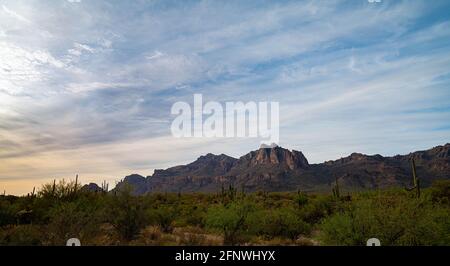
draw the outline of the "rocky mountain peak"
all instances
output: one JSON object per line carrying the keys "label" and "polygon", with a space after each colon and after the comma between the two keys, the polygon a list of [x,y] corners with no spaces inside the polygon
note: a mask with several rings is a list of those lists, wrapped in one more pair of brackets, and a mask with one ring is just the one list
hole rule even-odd
{"label": "rocky mountain peak", "polygon": [[430,151],[431,154],[429,155],[433,155],[439,158],[450,158],[450,143],[448,143],[442,146],[439,146],[435,147],[432,149]]}
{"label": "rocky mountain peak", "polygon": [[301,168],[306,169],[309,165],[308,161],[302,152],[293,150],[291,151],[278,146],[270,148],[261,148],[246,155],[240,158],[248,162],[249,166],[264,165],[285,165],[291,170]]}

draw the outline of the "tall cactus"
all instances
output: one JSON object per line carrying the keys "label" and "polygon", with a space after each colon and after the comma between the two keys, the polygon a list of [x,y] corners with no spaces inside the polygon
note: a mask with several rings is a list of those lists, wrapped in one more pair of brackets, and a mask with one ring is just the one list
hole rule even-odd
{"label": "tall cactus", "polygon": [[56,181],[55,178],[53,183],[52,190],[52,198],[55,194],[56,186]]}
{"label": "tall cactus", "polygon": [[419,198],[420,198],[421,193],[420,186],[420,180],[417,176],[416,171],[416,167],[415,163],[414,158],[411,158],[411,163],[413,179],[413,187],[409,188],[404,188],[408,191],[416,190],[416,197]]}
{"label": "tall cactus", "polygon": [[338,179],[339,178],[335,177],[335,184],[332,189],[333,197],[337,199],[341,198],[340,197],[340,193]]}
{"label": "tall cactus", "polygon": [[78,192],[77,191],[78,181],[78,173],[76,176],[74,187],[74,193]]}
{"label": "tall cactus", "polygon": [[108,192],[108,189],[109,185],[106,181],[105,179],[102,183],[101,188],[101,192],[106,193]]}
{"label": "tall cactus", "polygon": [[230,184],[229,187],[228,193],[230,200],[234,200],[235,199],[237,190],[236,190],[232,184]]}

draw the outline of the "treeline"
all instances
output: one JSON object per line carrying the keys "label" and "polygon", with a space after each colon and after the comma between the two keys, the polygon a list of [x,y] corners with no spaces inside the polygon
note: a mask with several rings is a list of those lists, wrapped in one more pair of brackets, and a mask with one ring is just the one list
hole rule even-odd
{"label": "treeline", "polygon": [[279,193],[258,192],[247,194],[239,192],[232,187],[224,188],[218,193],[203,194],[157,193],[134,197],[128,187],[116,193],[92,192],[79,189],[76,182],[62,182],[45,185],[35,193],[22,197],[0,196],[0,245],[65,245],[67,239],[75,237],[80,239],[83,245],[365,245],[367,239],[375,237],[381,240],[382,245],[450,245],[450,180],[435,182],[430,188],[424,189],[418,198],[415,193],[402,189],[354,193],[342,196],[335,192],[331,195],[319,194],[306,194],[301,192]]}

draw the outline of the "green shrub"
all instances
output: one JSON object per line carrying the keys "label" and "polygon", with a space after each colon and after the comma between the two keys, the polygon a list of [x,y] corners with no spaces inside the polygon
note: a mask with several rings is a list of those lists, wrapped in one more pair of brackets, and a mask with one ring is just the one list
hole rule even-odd
{"label": "green shrub", "polygon": [[80,184],[76,184],[75,181],[66,181],[64,178],[57,183],[50,183],[44,184],[41,188],[38,193],[38,196],[46,198],[61,199],[70,199],[74,197],[76,193],[80,188]]}
{"label": "green shrub", "polygon": [[302,207],[306,205],[307,204],[309,200],[307,195],[305,194],[307,193],[302,192],[298,192],[298,193],[295,199],[297,203],[298,207]]}
{"label": "green shrub", "polygon": [[149,220],[151,224],[157,225],[164,231],[162,232],[168,233],[172,232],[173,228],[173,224],[175,219],[177,215],[177,211],[175,207],[170,205],[162,205],[155,209],[149,209],[148,214]]}
{"label": "green shrub", "polygon": [[450,209],[446,206],[434,204],[424,199],[418,199],[407,197],[400,197],[381,195],[372,198],[358,201],[351,204],[343,211],[335,214],[328,218],[321,224],[320,229],[322,231],[321,238],[324,244],[331,245],[365,245],[368,238],[374,237],[380,239],[382,245],[450,245]]}
{"label": "green shrub", "polygon": [[264,210],[253,213],[250,219],[251,221],[251,230],[254,234],[263,236],[267,238],[272,239],[276,237],[284,237],[293,240],[297,239],[299,235],[306,234],[310,233],[310,225],[301,219],[298,214],[296,209],[292,207],[285,207],[276,209],[268,210]]}
{"label": "green shrub", "polygon": [[206,212],[206,207],[202,206],[198,206],[199,204],[192,205],[184,203],[178,210],[178,214],[179,214],[176,221],[176,225],[179,226],[190,226],[199,227],[203,228],[205,226]]}
{"label": "green shrub", "polygon": [[235,245],[241,242],[242,238],[247,230],[248,230],[249,220],[248,218],[250,213],[254,210],[254,205],[245,201],[234,201],[225,206],[218,206],[212,207],[208,210],[206,223],[208,227],[218,229],[223,233],[225,245]]}
{"label": "green shrub", "polygon": [[300,210],[300,216],[302,219],[310,224],[315,224],[320,222],[323,218],[328,216],[333,213],[336,204],[332,198],[328,196],[322,196],[309,200],[307,204],[303,206]]}
{"label": "green shrub", "polygon": [[431,190],[431,197],[434,202],[441,202],[446,204],[450,204],[450,180],[438,180],[434,182],[433,183],[430,190]]}
{"label": "green shrub", "polygon": [[16,216],[17,210],[9,201],[2,199],[0,199],[0,227],[3,226],[16,223]]}
{"label": "green shrub", "polygon": [[130,188],[123,187],[116,195],[110,196],[108,205],[106,211],[107,221],[112,224],[122,238],[126,241],[131,240],[146,224],[146,217],[142,202],[140,202],[140,198],[132,195]]}
{"label": "green shrub", "polygon": [[100,220],[99,215],[100,210],[94,202],[80,199],[72,202],[61,202],[49,211],[49,220],[47,228],[47,233],[46,237],[51,245],[65,245],[67,240],[74,237],[80,239],[84,244],[89,243],[89,240],[99,233]]}

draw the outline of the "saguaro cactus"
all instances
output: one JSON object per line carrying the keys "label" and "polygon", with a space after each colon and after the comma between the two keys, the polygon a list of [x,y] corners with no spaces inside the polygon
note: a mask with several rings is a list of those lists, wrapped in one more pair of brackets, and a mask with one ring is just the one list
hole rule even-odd
{"label": "saguaro cactus", "polygon": [[229,186],[228,195],[231,200],[234,200],[236,196],[237,191],[231,183]]}
{"label": "saguaro cactus", "polygon": [[420,198],[421,193],[420,188],[420,180],[417,176],[416,171],[416,167],[415,163],[414,158],[411,158],[411,163],[413,179],[413,187],[409,188],[406,188],[407,191],[410,191],[415,190],[416,192],[416,197],[419,198]]}
{"label": "saguaro cactus", "polygon": [[55,194],[56,186],[56,182],[55,178],[53,183],[52,190],[52,196],[56,195]]}
{"label": "saguaro cactus", "polygon": [[74,187],[74,193],[78,192],[77,191],[78,181],[78,173],[76,176]]}
{"label": "saguaro cactus", "polygon": [[105,193],[109,192],[108,191],[108,187],[109,185],[106,181],[105,179],[102,183],[101,187],[101,191]]}
{"label": "saguaro cactus", "polygon": [[335,177],[335,184],[332,189],[333,197],[338,198],[336,199],[340,198],[340,193],[338,179],[339,178]]}

